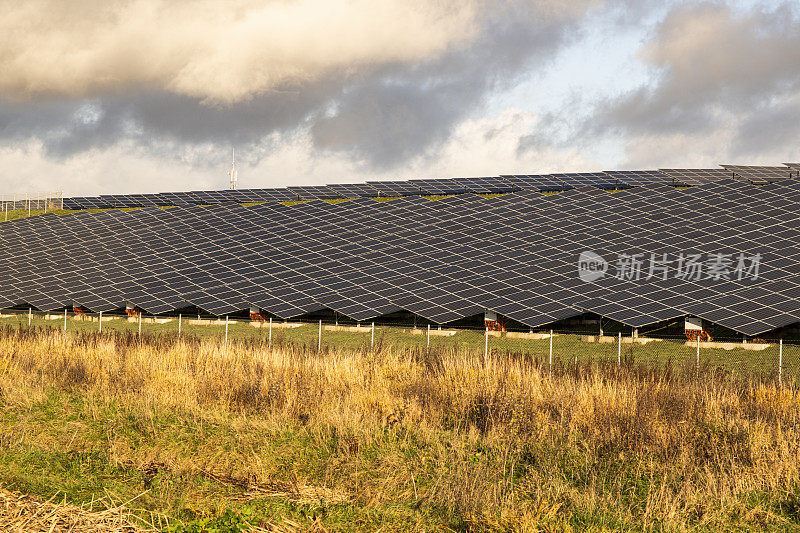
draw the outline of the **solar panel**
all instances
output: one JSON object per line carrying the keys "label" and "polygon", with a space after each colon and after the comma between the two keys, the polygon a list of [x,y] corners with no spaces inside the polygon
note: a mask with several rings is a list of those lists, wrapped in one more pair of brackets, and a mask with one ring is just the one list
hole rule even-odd
{"label": "solar panel", "polygon": [[618,183],[604,172],[591,172],[589,173],[568,173],[552,174],[551,176],[562,182],[568,187],[573,188],[585,186],[589,186],[601,188],[613,189]]}
{"label": "solar panel", "polygon": [[629,186],[636,186],[636,187],[657,185],[660,184],[672,184],[668,175],[658,170],[637,170],[635,171],[606,171],[603,173],[613,178],[613,183],[619,185],[617,189],[625,188]]}
{"label": "solar panel", "polygon": [[477,194],[501,194],[511,192],[517,189],[515,186],[503,177],[473,177],[471,178],[455,178],[452,180],[463,187],[466,192]]}
{"label": "solar panel", "polygon": [[438,180],[436,179],[416,179],[412,180],[409,180],[409,184],[419,190],[422,195],[446,195],[457,194],[467,192],[467,189],[461,184],[453,180],[445,179]]}
{"label": "solar panel", "polygon": [[727,170],[742,178],[750,181],[754,183],[768,183],[782,180],[794,177],[797,177],[797,173],[784,166],[754,166],[732,165],[721,165]]}
{"label": "solar panel", "polygon": [[366,184],[373,187],[379,191],[379,197],[395,197],[421,195],[422,193],[421,189],[413,185],[407,181],[390,181],[367,181]]}
{"label": "solar panel", "polygon": [[668,176],[674,185],[683,187],[700,185],[725,179],[735,178],[734,173],[725,169],[712,168],[710,169],[660,169],[661,172]]}

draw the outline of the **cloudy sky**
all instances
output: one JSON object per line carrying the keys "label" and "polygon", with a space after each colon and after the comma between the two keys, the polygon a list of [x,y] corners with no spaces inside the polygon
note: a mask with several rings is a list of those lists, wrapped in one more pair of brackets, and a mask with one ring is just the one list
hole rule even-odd
{"label": "cloudy sky", "polygon": [[668,167],[712,167],[719,163],[774,164],[800,160],[800,9],[798,2],[684,2],[664,0],[497,0],[115,0],[0,0],[0,193],[63,190],[67,195],[225,188],[231,148],[236,147],[241,188],[395,179]]}

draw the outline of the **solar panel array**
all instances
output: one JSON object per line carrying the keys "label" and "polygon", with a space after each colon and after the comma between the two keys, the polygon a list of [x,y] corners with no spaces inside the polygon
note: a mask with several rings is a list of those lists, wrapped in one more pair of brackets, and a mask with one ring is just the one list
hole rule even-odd
{"label": "solar panel array", "polygon": [[[800,249],[800,180],[788,180],[760,187],[730,179],[686,189],[661,184],[608,194],[593,185],[576,187],[557,196],[524,190],[490,199],[469,193],[434,201],[415,196],[382,202],[364,198],[333,204],[317,200],[291,206],[271,201],[257,205],[220,204],[208,207],[191,206],[30,217],[0,224],[0,307],[30,305],[47,312],[78,304],[92,311],[111,311],[132,304],[156,315],[193,305],[219,317],[255,306],[284,319],[329,308],[360,322],[403,310],[442,324],[491,310],[533,328],[592,312],[636,328],[691,314],[751,336],[800,321]],[[587,283],[578,276],[577,260],[584,251],[593,251],[613,264],[622,256],[744,255],[761,257],[758,279],[680,277],[676,262],[650,280],[610,275]]]}
{"label": "solar panel array", "polygon": [[691,186],[695,186],[725,179],[736,179],[736,174],[725,169],[660,169],[663,173],[670,177],[673,185],[686,187]]}
{"label": "solar panel array", "polygon": [[96,197],[73,197],[64,199],[64,209],[93,209],[119,207],[149,207],[207,205],[229,202],[242,204],[275,201],[283,202],[334,199],[452,195],[468,193],[481,194],[499,194],[523,190],[546,192],[564,191],[584,186],[615,190],[654,185],[691,186],[731,178],[763,184],[791,177],[799,177],[800,170],[787,163],[787,167],[764,167],[724,165],[725,169],[673,169],[530,175],[507,175],[492,177],[436,179],[417,179],[402,181],[373,181],[357,184],[340,184],[316,186],[294,186],[279,188],[177,192],[125,195],[103,195]]}
{"label": "solar panel array", "polygon": [[722,165],[725,169],[734,173],[736,177],[742,178],[757,184],[769,183],[798,177],[798,172],[794,169],[783,166],[753,166],[731,165]]}

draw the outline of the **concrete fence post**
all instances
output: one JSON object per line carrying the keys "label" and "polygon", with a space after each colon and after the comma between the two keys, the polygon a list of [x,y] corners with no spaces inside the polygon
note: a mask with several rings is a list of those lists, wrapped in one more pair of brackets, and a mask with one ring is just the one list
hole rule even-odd
{"label": "concrete fence post", "polygon": [[489,329],[487,326],[485,329],[485,336],[484,357],[484,362],[486,362],[488,358],[488,349],[489,333]]}
{"label": "concrete fence post", "polygon": [[101,334],[102,330],[102,311],[100,311],[99,314],[99,331]]}
{"label": "concrete fence post", "polygon": [[698,333],[696,340],[696,373],[699,377],[700,357],[700,336]]}
{"label": "concrete fence post", "polygon": [[322,321],[320,318],[319,322],[318,341],[318,352],[322,351],[321,350],[322,329]]}
{"label": "concrete fence post", "polygon": [[224,343],[226,347],[227,346],[228,340],[229,317],[228,315],[227,315],[226,314],[225,329],[225,339]]}
{"label": "concrete fence post", "polygon": [[141,309],[138,314],[138,334],[139,338],[141,338],[142,324],[142,314]]}
{"label": "concrete fence post", "polygon": [[782,386],[782,339],[779,339],[779,348],[778,369],[778,374],[779,386]]}
{"label": "concrete fence post", "polygon": [[549,370],[552,375],[553,353],[553,330],[550,330],[549,337]]}
{"label": "concrete fence post", "polygon": [[31,325],[32,315],[32,309],[33,308],[29,307],[28,320],[28,327],[32,326]]}
{"label": "concrete fence post", "polygon": [[373,321],[371,324],[371,349],[374,349],[374,342],[375,326]]}
{"label": "concrete fence post", "polygon": [[618,366],[621,366],[621,332],[619,332],[618,335]]}
{"label": "concrete fence post", "polygon": [[67,330],[67,310],[65,307],[64,316],[64,321],[63,330],[65,334]]}
{"label": "concrete fence post", "polygon": [[427,349],[429,352],[430,342],[430,324],[428,324],[427,327],[426,347],[426,351]]}
{"label": "concrete fence post", "polygon": [[268,342],[268,347],[271,348],[272,342],[272,317],[270,317],[269,319],[269,323]]}
{"label": "concrete fence post", "polygon": [[182,325],[182,315],[183,314],[179,313],[178,333],[178,337],[182,336],[181,335]]}

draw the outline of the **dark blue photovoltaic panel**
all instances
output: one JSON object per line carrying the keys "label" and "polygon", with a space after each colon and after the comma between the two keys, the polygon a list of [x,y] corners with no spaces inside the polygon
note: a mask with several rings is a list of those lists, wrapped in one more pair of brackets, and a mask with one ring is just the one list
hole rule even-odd
{"label": "dark blue photovoltaic panel", "polygon": [[176,192],[149,194],[105,195],[98,197],[81,197],[65,198],[65,207],[72,209],[128,207],[207,205],[231,202],[243,204],[276,201],[280,202],[360,198],[423,196],[445,196],[463,194],[504,194],[517,191],[560,192],[582,187],[592,187],[609,190],[666,185],[677,187],[689,187],[731,178],[760,185],[777,182],[794,177],[800,179],[800,164],[786,164],[781,167],[726,165],[717,169],[670,169],[538,174],[376,181],[361,183],[252,189]]}
{"label": "dark blue photovoltaic panel", "polygon": [[684,187],[695,186],[727,179],[734,177],[733,173],[724,169],[658,169],[670,179],[671,185],[679,187]]}
{"label": "dark blue photovoltaic panel", "polygon": [[612,178],[614,183],[621,184],[628,186],[635,187],[659,185],[671,185],[672,181],[668,175],[658,170],[644,170],[642,171],[605,171],[605,173]]}
{"label": "dark blue photovoltaic panel", "polygon": [[[742,178],[712,180],[688,189],[675,188],[676,175],[701,180],[706,170],[658,171],[521,175],[450,180],[468,192],[433,201],[420,197],[419,189],[442,191],[437,180],[329,186],[104,196],[104,203],[129,199],[145,206],[140,210],[36,216],[0,224],[0,303],[52,310],[79,304],[93,311],[110,311],[132,304],[158,314],[193,305],[216,315],[247,311],[253,305],[284,319],[327,308],[358,321],[406,310],[441,324],[493,310],[527,327],[539,327],[589,312],[638,328],[692,314],[747,335],[758,335],[800,321],[800,252],[794,252],[800,235],[800,179],[786,179],[760,187]],[[756,254],[762,257],[758,279],[656,277],[648,281],[610,274],[590,282],[578,278],[577,256],[588,249],[609,260],[612,272],[623,255]],[[407,191],[418,190],[383,203],[355,195]],[[291,207],[268,200],[283,195],[309,200]],[[353,200],[333,204],[320,200],[331,193],[352,195]],[[609,179],[627,180],[629,189],[611,194],[602,189],[617,185]],[[514,192],[490,199],[480,196],[506,187]],[[71,206],[91,204],[93,199],[75,198]],[[159,209],[163,202],[177,202],[179,207]],[[563,192],[550,195],[539,194],[551,187]],[[247,208],[236,202],[258,204]]]}

